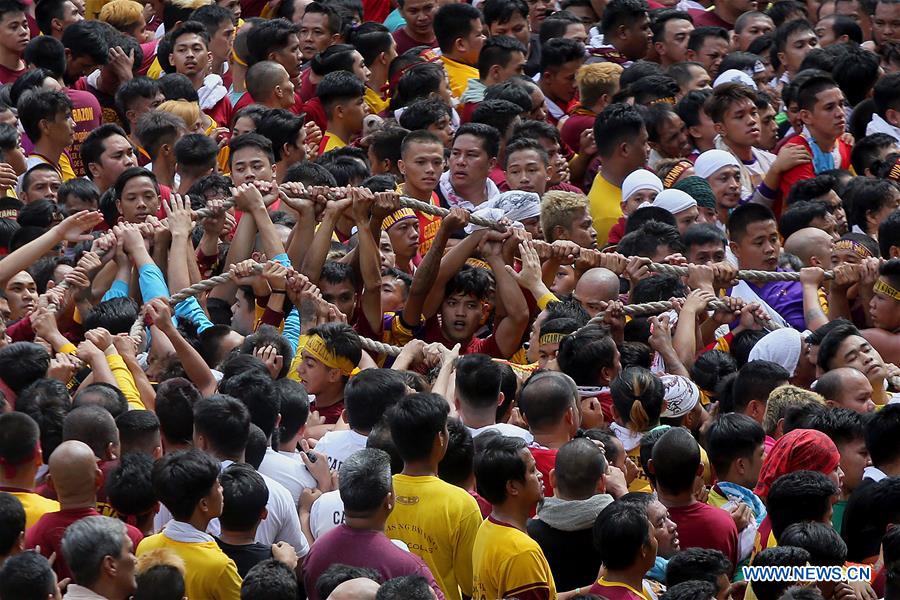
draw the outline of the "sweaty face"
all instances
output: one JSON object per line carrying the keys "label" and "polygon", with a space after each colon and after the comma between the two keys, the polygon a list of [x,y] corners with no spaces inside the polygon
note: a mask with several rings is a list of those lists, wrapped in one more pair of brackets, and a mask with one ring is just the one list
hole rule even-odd
{"label": "sweaty face", "polygon": [[31,275],[25,271],[21,271],[12,277],[8,282],[4,290],[9,308],[9,315],[8,320],[17,320],[32,312],[37,302],[38,296],[36,285]]}
{"label": "sweaty face", "polygon": [[483,315],[483,302],[472,294],[456,293],[446,297],[441,306],[441,328],[443,333],[451,342],[465,344],[470,340],[480,326]]}
{"label": "sweaty face", "polygon": [[297,373],[308,393],[313,394],[319,394],[326,390],[330,382],[330,376],[332,369],[326,366],[316,359],[304,352],[302,358],[297,367]]}
{"label": "sweaty face", "polygon": [[583,58],[578,60],[570,61],[555,69],[544,72],[548,77],[546,90],[553,100],[568,103],[574,98],[577,88],[575,80],[575,75],[584,62]]}
{"label": "sweaty face", "polygon": [[593,225],[593,220],[588,209],[585,209],[577,214],[573,220],[571,226],[567,232],[567,239],[585,248],[597,248],[597,233]]}
{"label": "sweaty face", "polygon": [[470,134],[465,134],[457,137],[454,141],[449,161],[451,182],[456,186],[466,186],[483,185],[494,162],[484,148],[483,139]]}
{"label": "sweaty face", "polygon": [[811,110],[800,109],[801,120],[813,131],[819,134],[836,138],[842,135],[845,131],[846,117],[844,110],[844,97],[839,88],[835,87],[820,91],[816,96],[816,102]]}
{"label": "sweaty face", "polygon": [[[882,291],[880,291],[876,288],[873,296],[869,304],[869,312],[873,325],[878,328],[888,331],[896,332],[900,327],[900,301]],[[888,280],[883,276],[879,279],[882,283],[896,288],[896,284]]]}
{"label": "sweaty face", "polygon": [[841,373],[841,387],[839,395],[834,400],[835,404],[840,407],[849,409],[862,414],[873,412],[875,409],[875,405],[872,399],[873,388],[868,379],[861,372],[854,370],[851,370]]}
{"label": "sweaty face", "polygon": [[179,36],[176,40],[172,52],[169,57],[170,61],[175,68],[177,72],[192,77],[200,73],[205,73],[209,62],[209,54],[205,41],[197,34],[192,33]]}
{"label": "sweaty face", "polygon": [[338,283],[332,283],[321,280],[319,286],[322,293],[322,297],[328,302],[335,305],[348,319],[352,317],[356,306],[357,294],[351,282],[345,281]]}
{"label": "sweaty face", "polygon": [[523,190],[543,195],[546,189],[548,179],[547,170],[548,166],[544,157],[535,150],[529,149],[515,152],[508,157],[506,175],[508,187],[512,190]]}
{"label": "sweaty face", "polygon": [[107,138],[104,143],[104,152],[100,155],[100,163],[92,163],[88,165],[94,180],[101,192],[112,186],[122,172],[136,165],[134,150],[129,141],[123,136],[116,134]]}
{"label": "sweaty face", "polygon": [[31,173],[28,189],[25,192],[23,199],[26,203],[35,201],[45,197],[56,201],[58,190],[61,184],[61,180],[59,174],[54,170],[46,169],[42,169]]}
{"label": "sweaty face", "polygon": [[148,216],[156,215],[159,208],[159,197],[153,181],[148,177],[132,177],[124,186],[121,196],[117,201],[117,207],[124,221],[130,223],[143,223]]}
{"label": "sweaty face", "polygon": [[385,312],[400,311],[403,307],[405,303],[408,291],[404,282],[394,277],[387,276],[382,278],[381,298],[382,310]]}
{"label": "sweaty face", "polygon": [[418,218],[405,218],[393,224],[388,230],[392,246],[396,254],[406,259],[412,258],[417,252],[419,240]]}
{"label": "sweaty face", "polygon": [[740,201],[741,186],[740,181],[740,171],[738,167],[727,166],[718,170],[708,177],[707,179],[716,197],[716,202],[718,207],[727,209],[731,209],[736,207]]}
{"label": "sweaty face", "polygon": [[851,335],[840,344],[834,357],[831,361],[831,367],[848,367],[856,369],[865,375],[873,385],[881,385],[887,371],[881,356],[867,340],[861,336]]}
{"label": "sweaty face", "polygon": [[780,245],[780,239],[774,219],[749,224],[740,240],[731,242],[732,249],[738,259],[741,269],[755,269],[773,271],[777,268]]}
{"label": "sweaty face", "polygon": [[638,20],[626,29],[626,37],[623,47],[623,52],[630,60],[637,60],[645,57],[650,47],[652,36],[649,17],[645,16]]}
{"label": "sweaty face", "polygon": [[729,50],[728,43],[721,38],[712,36],[706,38],[694,58],[699,63],[705,68],[709,76],[713,79],[718,75],[719,67],[723,59]]}
{"label": "sweaty face", "polygon": [[235,186],[256,181],[274,181],[274,173],[268,157],[262,150],[254,147],[244,147],[233,153],[231,161],[232,179]]}

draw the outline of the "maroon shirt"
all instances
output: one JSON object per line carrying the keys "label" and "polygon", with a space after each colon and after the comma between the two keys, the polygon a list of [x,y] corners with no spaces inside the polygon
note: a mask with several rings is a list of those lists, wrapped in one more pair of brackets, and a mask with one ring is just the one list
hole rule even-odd
{"label": "maroon shirt", "polygon": [[318,411],[320,417],[324,418],[326,424],[336,424],[343,412],[344,408],[344,401],[342,400],[334,404],[326,407],[318,407],[314,400],[310,405],[310,411]]}
{"label": "maroon shirt", "polygon": [[412,38],[406,31],[404,26],[393,32],[393,36],[397,45],[397,49],[398,55],[418,46],[428,46],[432,48],[438,48],[438,43],[436,39],[433,39],[429,42],[421,42]]}
{"label": "maroon shirt", "polygon": [[720,17],[712,10],[707,11],[703,10],[690,10],[689,13],[692,16],[695,27],[710,26],[722,27],[729,31],[734,30],[734,24],[727,22]]}
{"label": "maroon shirt", "polygon": [[669,508],[670,518],[677,524],[680,543],[682,549],[695,547],[719,550],[730,560],[733,566],[737,564],[738,544],[738,533],[736,525],[730,515],[725,510],[696,501],[689,506]]}
{"label": "maroon shirt", "polygon": [[[71,577],[71,573],[65,561],[61,548],[61,540],[68,526],[84,517],[97,516],[101,514],[94,508],[83,508],[79,509],[67,509],[45,514],[26,533],[25,548],[35,548],[40,545],[40,553],[47,558],[56,552],[56,559],[53,567],[59,579]],[[142,533],[135,527],[123,522],[135,550],[143,537]]]}
{"label": "maroon shirt", "polygon": [[416,574],[425,577],[439,600],[444,600],[444,595],[426,564],[419,556],[403,550],[397,546],[381,531],[354,529],[345,524],[341,524],[317,539],[303,563],[304,582],[309,600],[321,600],[317,593],[315,584],[321,574],[332,564],[339,563],[357,567],[370,568],[380,572],[384,581],[398,577]]}

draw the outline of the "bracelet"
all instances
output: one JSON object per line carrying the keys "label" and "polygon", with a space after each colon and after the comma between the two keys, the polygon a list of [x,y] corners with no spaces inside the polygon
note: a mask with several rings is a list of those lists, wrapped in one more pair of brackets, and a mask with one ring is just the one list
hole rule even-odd
{"label": "bracelet", "polygon": [[537,306],[543,311],[550,302],[558,301],[557,296],[551,292],[548,292],[536,300]]}
{"label": "bracelet", "polygon": [[286,294],[286,290],[284,289],[278,289],[276,290],[272,290],[270,291],[270,295],[274,295],[279,294],[279,295],[284,294]]}

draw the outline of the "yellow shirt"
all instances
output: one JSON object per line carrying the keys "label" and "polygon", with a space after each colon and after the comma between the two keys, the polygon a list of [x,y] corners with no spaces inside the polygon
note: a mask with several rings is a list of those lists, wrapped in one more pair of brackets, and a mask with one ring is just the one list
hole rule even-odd
{"label": "yellow shirt", "polygon": [[[59,158],[59,167],[57,171],[62,181],[65,182],[75,178],[76,176],[68,156],[64,151]],[[43,163],[52,164],[44,156],[34,153],[28,156],[28,159],[37,159]]]}
{"label": "yellow shirt", "polygon": [[162,68],[157,56],[153,61],[148,69],[147,76],[148,78],[156,80],[160,78],[163,74]]}
{"label": "yellow shirt", "polygon": [[330,131],[326,131],[324,135],[325,135],[325,144],[323,148],[319,154],[323,154],[329,151],[347,146],[347,143]]}
{"label": "yellow shirt", "polygon": [[593,225],[597,233],[597,242],[599,248],[606,245],[610,230],[623,215],[621,207],[621,199],[622,193],[621,188],[610,183],[598,172],[594,180],[588,195],[590,203],[590,212],[593,219]]}
{"label": "yellow shirt", "polygon": [[44,497],[36,493],[25,491],[10,491],[9,493],[19,499],[24,509],[26,516],[26,530],[33,526],[44,514],[59,511],[60,507],[58,502]]}
{"label": "yellow shirt", "polygon": [[467,491],[432,476],[410,476],[399,474],[393,476],[393,482],[396,504],[386,523],[385,532],[388,537],[402,540],[416,554],[424,560],[448,600],[461,600],[461,593],[472,597],[473,581],[473,565],[472,556],[473,546],[482,518],[477,502]]}
{"label": "yellow shirt", "polygon": [[107,363],[111,370],[119,388],[127,399],[129,410],[145,410],[146,408],[142,401],[133,376],[120,354],[106,355]]}
{"label": "yellow shirt", "polygon": [[389,104],[389,101],[384,99],[374,90],[366,86],[364,100],[370,109],[371,113],[377,115],[386,110]]}
{"label": "yellow shirt", "polygon": [[473,600],[490,600],[511,597],[533,590],[549,590],[548,599],[557,599],[555,584],[550,567],[539,545],[525,533],[512,526],[494,521],[490,517],[483,521],[476,536],[473,549],[474,583]]}
{"label": "yellow shirt", "polygon": [[140,556],[159,548],[167,548],[173,551],[185,561],[185,574],[186,596],[190,598],[209,600],[239,600],[242,580],[232,559],[225,555],[215,542],[182,542],[176,541],[161,533],[144,538],[139,545],[136,554]]}
{"label": "yellow shirt", "polygon": [[444,55],[441,59],[449,79],[451,92],[454,98],[459,98],[465,90],[468,84],[468,79],[479,79],[479,73],[477,68],[455,61]]}

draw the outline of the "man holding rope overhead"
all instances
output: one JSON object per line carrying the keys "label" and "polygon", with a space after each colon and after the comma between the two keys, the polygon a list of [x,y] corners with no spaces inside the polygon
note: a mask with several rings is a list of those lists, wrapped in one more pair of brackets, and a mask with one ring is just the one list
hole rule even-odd
{"label": "man holding rope overhead", "polygon": [[[35,14],[45,35],[28,41],[26,12],[13,0],[1,0],[0,65],[18,78],[0,91],[0,411],[19,414],[0,430],[0,600],[55,596],[53,574],[75,574],[66,598],[301,598],[300,579],[311,598],[570,600],[595,589],[610,599],[779,598],[790,582],[745,581],[743,566],[835,566],[841,581],[815,581],[829,599],[896,598],[900,571],[892,525],[899,524],[900,480],[893,476],[900,384],[900,149],[882,132],[865,137],[869,114],[896,121],[885,98],[900,82],[889,70],[897,48],[879,33],[878,56],[852,43],[799,48],[791,41],[808,28],[775,4],[773,39],[742,33],[740,53],[706,57],[704,39],[727,40],[724,28],[685,29],[678,40],[701,61],[659,67],[647,40],[663,21],[704,23],[703,15],[649,7],[641,0],[547,3],[496,0],[497,22],[519,23],[533,59],[560,43],[574,52],[570,80],[538,84],[510,70],[478,100],[518,109],[504,132],[484,107],[459,126],[451,56],[480,68],[483,31],[432,31],[446,48],[397,50],[391,31],[416,14],[412,4],[382,25],[365,21],[390,9],[350,0],[246,2],[234,41],[191,20],[198,3],[152,2],[154,15],[132,24],[133,1],[113,0],[80,26],[105,47],[95,53],[48,36],[70,27],[69,3],[40,0]],[[255,62],[297,63],[296,40],[314,51],[287,73],[306,99],[297,127],[340,110],[316,86],[339,80],[362,91],[369,71],[386,76],[379,115],[361,114],[319,153],[276,151],[278,110],[251,103],[237,112],[202,170],[171,190],[133,160],[136,151],[120,127],[136,110],[209,138],[194,116],[247,94],[247,55]],[[63,125],[33,112],[43,96],[73,92],[102,94],[103,122],[80,147],[88,178],[68,181],[89,201],[85,209],[17,184],[41,139],[66,138]],[[600,30],[647,57],[613,73],[602,113],[562,144],[541,89],[572,86],[597,61],[617,62]],[[45,548],[28,548],[29,527],[57,505],[56,464],[66,441],[89,444],[103,468],[70,474],[68,507],[77,523],[64,573]],[[200,59],[176,55],[175,34],[206,30],[230,88],[207,82]],[[81,517],[108,476],[104,514],[138,525],[147,541],[127,541]],[[346,480],[334,472],[350,448],[380,453],[384,469]],[[850,372],[866,382],[852,399],[878,418],[848,416],[828,386]],[[685,136],[706,142],[647,168],[646,130],[662,145]],[[448,116],[449,155],[431,128],[399,128],[422,109]],[[542,521],[560,532],[591,532],[599,547],[561,548],[558,537],[529,538]],[[760,162],[760,113],[775,107],[782,141]],[[129,79],[166,97],[162,113],[150,97],[117,102],[115,84]],[[391,172],[369,164],[373,142],[393,139]],[[753,426],[745,440],[721,434],[742,413]],[[670,104],[683,128],[659,126],[658,102]],[[809,193],[803,174],[830,180],[829,197]],[[850,582],[846,560],[872,567],[870,579]],[[599,572],[566,571],[572,551]],[[578,101],[563,107],[555,97],[553,110],[581,118]],[[642,198],[628,183],[638,174],[651,184]],[[871,455],[884,479],[863,478]],[[391,537],[396,561],[371,539]],[[481,14],[476,1],[462,12],[473,25]],[[445,24],[456,8],[443,6],[433,20]],[[832,231],[845,211],[853,232]],[[830,515],[836,489],[847,508]],[[126,410],[151,414],[136,427]],[[875,27],[891,15],[880,2]],[[712,99],[705,83],[719,71]]]}

